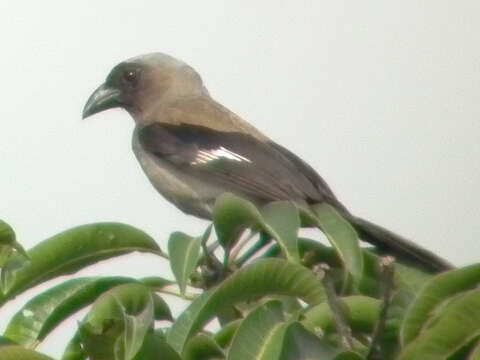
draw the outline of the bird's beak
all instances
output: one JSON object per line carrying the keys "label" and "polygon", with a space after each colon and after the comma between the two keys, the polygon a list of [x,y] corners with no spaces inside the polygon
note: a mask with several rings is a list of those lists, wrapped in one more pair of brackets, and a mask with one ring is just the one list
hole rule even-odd
{"label": "bird's beak", "polygon": [[89,98],[83,110],[82,118],[84,119],[92,115],[105,110],[121,106],[122,105],[121,98],[121,91],[117,89],[109,87],[103,84],[95,90]]}

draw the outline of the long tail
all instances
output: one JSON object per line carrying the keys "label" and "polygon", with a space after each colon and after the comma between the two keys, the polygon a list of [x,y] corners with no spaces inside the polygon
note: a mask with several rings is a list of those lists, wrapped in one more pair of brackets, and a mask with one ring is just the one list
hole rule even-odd
{"label": "long tail", "polygon": [[446,271],[455,267],[445,260],[412,242],[382,227],[361,218],[349,215],[348,219],[359,234],[361,239],[370,243],[386,253],[422,266],[432,271]]}

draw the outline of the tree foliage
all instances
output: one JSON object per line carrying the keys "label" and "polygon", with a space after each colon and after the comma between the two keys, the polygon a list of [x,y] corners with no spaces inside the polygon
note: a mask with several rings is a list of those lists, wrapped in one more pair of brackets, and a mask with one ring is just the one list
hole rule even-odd
{"label": "tree foliage", "polygon": [[[17,240],[12,227],[0,220],[1,306],[37,284],[74,272],[103,260],[136,251],[152,253],[169,261],[175,279],[165,279],[152,271],[151,277],[140,279],[124,277],[94,277],[70,279],[33,297],[12,317],[0,339],[0,359],[30,360],[51,358],[34,350],[65,319],[84,307],[89,307],[89,312],[78,324],[77,332],[66,346],[61,360],[145,360],[158,359],[193,360],[222,359],[261,360],[318,359],[322,360],[395,359],[402,360],[427,359],[480,359],[480,263],[436,275],[379,255],[374,249],[361,247],[356,232],[333,208],[323,205],[314,209],[316,223],[325,233],[329,246],[318,241],[299,237],[298,233],[304,215],[288,202],[277,202],[260,209],[245,200],[226,193],[217,201],[212,223],[203,234],[191,236],[178,231],[170,236],[167,255],[147,233],[124,224],[102,223],[79,226],[59,234],[26,251]],[[175,295],[191,302],[182,313],[173,318],[163,294]],[[217,319],[219,326],[210,326]]]}

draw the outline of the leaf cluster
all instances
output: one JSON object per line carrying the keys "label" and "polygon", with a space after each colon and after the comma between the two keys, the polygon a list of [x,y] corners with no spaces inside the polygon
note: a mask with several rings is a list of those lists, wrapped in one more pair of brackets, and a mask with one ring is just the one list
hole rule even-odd
{"label": "leaf cluster", "polygon": [[[40,283],[72,273],[103,260],[136,251],[152,253],[169,262],[174,279],[166,279],[152,270],[152,277],[137,279],[122,277],[78,277],[65,281],[34,296],[11,318],[0,340],[0,360],[51,359],[34,350],[55,328],[82,308],[89,307],[87,315],[79,321],[77,331],[65,348],[62,360],[149,360],[153,359],[198,360],[323,359],[327,360],[390,359],[404,360],[417,359],[480,359],[480,263],[436,275],[380,255],[372,248],[362,248],[357,233],[331,206],[319,204],[312,213],[306,213],[287,202],[272,203],[263,208],[230,194],[224,194],[216,203],[212,224],[199,236],[191,236],[179,231],[170,235],[167,253],[163,252],[152,237],[139,229],[120,223],[99,223],[79,226],[45,240],[26,252],[18,242],[12,228],[0,220],[0,306]],[[304,223],[314,224],[323,230],[328,245],[318,240],[299,237],[299,230]],[[188,300],[189,306],[174,318],[165,294]]]}

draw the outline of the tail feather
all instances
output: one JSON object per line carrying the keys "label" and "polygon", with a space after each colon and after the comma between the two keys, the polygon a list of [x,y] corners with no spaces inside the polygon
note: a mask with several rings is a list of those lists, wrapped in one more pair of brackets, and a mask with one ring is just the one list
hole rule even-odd
{"label": "tail feather", "polygon": [[429,251],[410,241],[380,226],[358,217],[349,216],[348,220],[354,227],[359,234],[361,239],[370,243],[383,251],[400,259],[406,260],[422,266],[432,271],[446,271],[455,267],[445,260]]}

